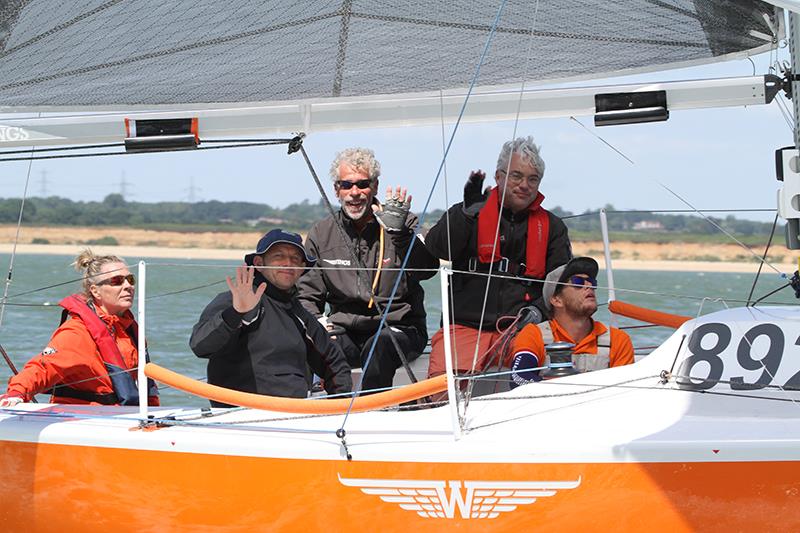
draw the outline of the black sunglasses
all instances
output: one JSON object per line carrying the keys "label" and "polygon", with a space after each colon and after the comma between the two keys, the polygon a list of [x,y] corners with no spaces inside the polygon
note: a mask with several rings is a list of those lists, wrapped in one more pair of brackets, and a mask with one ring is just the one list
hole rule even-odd
{"label": "black sunglasses", "polygon": [[126,281],[133,286],[135,285],[135,277],[132,273],[127,275],[116,275],[96,283],[94,284],[99,286],[103,285],[120,286]]}
{"label": "black sunglasses", "polygon": [[584,277],[578,275],[574,275],[569,278],[569,282],[573,285],[577,285],[577,286],[581,287],[585,286],[586,282],[588,281],[592,288],[597,288],[597,279],[593,277],[588,276]]}
{"label": "black sunglasses", "polygon": [[371,187],[372,181],[371,179],[360,179],[362,180],[354,181],[340,180],[336,181],[336,185],[341,189],[348,190],[355,186],[361,189],[365,189]]}

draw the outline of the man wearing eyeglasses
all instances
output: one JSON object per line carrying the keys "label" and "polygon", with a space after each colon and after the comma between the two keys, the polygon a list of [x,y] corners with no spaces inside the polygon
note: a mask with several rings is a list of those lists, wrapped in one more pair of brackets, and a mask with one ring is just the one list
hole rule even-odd
{"label": "man wearing eyeglasses", "polygon": [[[326,391],[333,394],[350,392],[352,387],[350,370],[340,349],[333,343],[317,320],[299,304],[295,284],[302,274],[317,261],[303,248],[301,235],[274,229],[261,238],[254,253],[245,255],[245,265],[238,267],[234,279],[227,278],[229,291],[221,293],[205,308],[193,329],[190,341],[191,350],[199,357],[208,359],[208,383],[241,391],[276,396],[303,398],[307,396],[312,377],[308,368],[324,378]],[[212,400],[212,407],[228,407]]]}
{"label": "man wearing eyeglasses", "polygon": [[[546,168],[532,137],[521,137],[503,144],[497,163],[495,174],[496,187],[482,192],[485,175],[481,170],[472,172],[465,186],[463,202],[453,205],[428,233],[425,240],[428,250],[437,257],[452,261],[453,269],[451,298],[452,336],[456,370],[460,372],[478,371],[499,364],[511,336],[502,330],[503,319],[510,316],[509,324],[523,308],[535,305],[541,308],[542,282],[547,272],[568,262],[572,255],[567,228],[561,219],[541,206],[545,196],[538,190]],[[443,329],[432,337],[428,376],[432,377],[445,372]]]}
{"label": "man wearing eyeglasses", "polygon": [[[345,353],[350,366],[363,368],[362,390],[392,387],[395,372],[402,364],[418,357],[427,343],[426,313],[423,302],[424,292],[419,282],[433,276],[439,260],[429,254],[420,239],[414,244],[407,266],[409,270],[401,274],[399,270],[410,245],[418,219],[410,211],[411,197],[404,188],[388,188],[384,204],[375,199],[379,187],[380,165],[371,149],[349,148],[337,154],[330,168],[335,193],[341,205],[339,212],[314,224],[306,238],[306,248],[319,259],[317,266],[299,281],[300,299],[306,309],[319,318]],[[383,311],[387,311],[385,324],[376,339]],[[399,275],[399,284],[390,305],[389,300]],[[323,315],[328,306],[329,316]]]}
{"label": "man wearing eyeglasses", "polygon": [[512,384],[519,385],[540,379],[538,370],[524,370],[541,367],[546,364],[545,345],[555,342],[567,342],[575,345],[573,352],[573,364],[578,371],[585,372],[630,364],[634,362],[634,352],[630,337],[625,332],[613,327],[609,327],[591,318],[597,309],[596,295],[598,264],[594,259],[587,257],[573,258],[567,265],[556,268],[547,275],[543,292],[543,299],[552,316],[552,320],[538,324],[527,324],[515,338],[508,363],[512,370]]}

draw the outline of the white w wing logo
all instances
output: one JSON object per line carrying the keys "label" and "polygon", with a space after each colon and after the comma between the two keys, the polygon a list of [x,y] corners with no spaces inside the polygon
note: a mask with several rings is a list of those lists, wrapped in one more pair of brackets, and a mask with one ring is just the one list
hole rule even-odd
{"label": "white w wing logo", "polygon": [[574,489],[580,485],[581,477],[574,481],[543,481],[521,482],[485,481],[464,481],[462,488],[462,481],[426,480],[362,479],[348,479],[339,477],[339,482],[346,486],[361,488],[362,493],[379,496],[385,502],[398,504],[403,510],[414,511],[424,518],[454,518],[456,506],[464,519],[496,518],[502,512],[512,512],[520,505],[532,504],[540,497],[547,497],[555,495],[559,489]]}

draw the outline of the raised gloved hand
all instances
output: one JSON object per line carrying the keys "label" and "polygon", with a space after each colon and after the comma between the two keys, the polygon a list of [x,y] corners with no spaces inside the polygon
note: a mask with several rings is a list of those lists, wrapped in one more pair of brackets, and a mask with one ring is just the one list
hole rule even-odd
{"label": "raised gloved hand", "polygon": [[397,187],[393,192],[392,187],[388,187],[387,189],[385,202],[381,205],[373,204],[372,208],[376,218],[381,225],[387,232],[394,233],[398,233],[406,230],[406,220],[409,214],[412,196],[407,194],[406,188]]}
{"label": "raised gloved hand", "polygon": [[486,176],[483,171],[479,170],[471,172],[464,188],[463,211],[467,216],[475,217],[483,206],[487,199],[489,194],[488,190],[482,191],[484,181]]}
{"label": "raised gloved hand", "polygon": [[0,395],[0,407],[12,407],[20,403],[24,403],[24,398],[17,396],[9,396],[8,394]]}

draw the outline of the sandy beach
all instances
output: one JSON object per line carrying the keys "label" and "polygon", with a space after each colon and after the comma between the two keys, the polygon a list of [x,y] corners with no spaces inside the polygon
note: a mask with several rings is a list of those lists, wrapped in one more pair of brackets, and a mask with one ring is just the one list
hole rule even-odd
{"label": "sandy beach", "polygon": [[[141,258],[167,258],[197,260],[206,259],[238,261],[251,249],[261,236],[260,232],[202,232],[192,233],[111,227],[22,227],[15,253],[22,254],[75,255],[81,247],[90,246],[95,252],[115,254],[128,259]],[[756,272],[758,265],[756,256],[736,244],[674,243],[664,244],[654,243],[611,242],[613,269],[673,271],[735,272]],[[769,258],[772,265],[782,272],[793,272],[797,267],[788,251],[778,242]],[[573,250],[576,255],[588,255],[594,257],[603,265],[603,247],[601,241],[573,242]],[[0,253],[11,253],[14,246],[16,226],[0,226]],[[97,241],[116,242],[114,246],[92,243]],[[764,251],[753,250],[759,257]]]}

